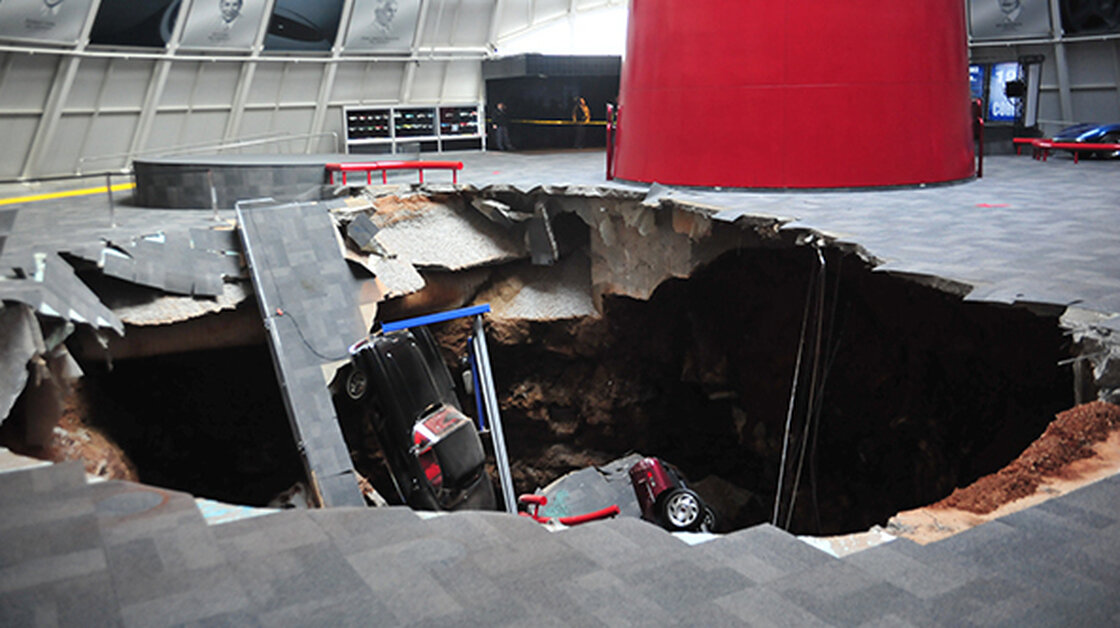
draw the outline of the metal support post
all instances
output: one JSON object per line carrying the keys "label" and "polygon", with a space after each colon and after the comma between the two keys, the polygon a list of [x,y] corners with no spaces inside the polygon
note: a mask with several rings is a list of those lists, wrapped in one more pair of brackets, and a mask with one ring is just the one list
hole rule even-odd
{"label": "metal support post", "polygon": [[106,181],[106,188],[109,204],[110,223],[112,228],[116,228],[117,224],[115,220],[115,206],[112,191],[111,174],[107,173],[105,174]]}
{"label": "metal support post", "polygon": [[484,403],[488,415],[496,461],[506,511],[512,514],[516,512],[517,504],[514,494],[513,483],[496,394],[494,387],[491,368],[481,314],[476,316],[474,322],[474,352],[478,362]]}

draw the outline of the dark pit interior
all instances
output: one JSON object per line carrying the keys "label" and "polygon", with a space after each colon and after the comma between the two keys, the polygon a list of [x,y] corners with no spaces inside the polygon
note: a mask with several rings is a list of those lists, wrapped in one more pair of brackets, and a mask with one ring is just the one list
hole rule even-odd
{"label": "dark pit interior", "polygon": [[256,346],[165,355],[149,358],[114,361],[111,370],[103,361],[82,365],[85,372],[83,389],[90,412],[85,421],[98,428],[119,445],[136,466],[140,481],[230,503],[260,506],[305,477],[292,435],[267,346]]}
{"label": "dark pit interior", "polygon": [[[820,272],[815,254],[808,249],[750,250],[730,252],[686,280],[665,281],[648,302],[608,296],[603,320],[498,325],[492,334],[491,349],[518,491],[530,491],[574,468],[601,463],[631,451],[660,456],[678,465],[721,513],[725,527],[736,529],[772,519],[790,395],[810,275]],[[1070,350],[1055,318],[1036,315],[1025,309],[966,303],[949,294],[879,272],[836,252],[827,254],[827,289],[817,381],[819,413],[807,438],[804,431],[811,355],[804,357],[788,452],[780,521],[798,533],[833,534],[867,529],[899,511],[932,502],[1011,461],[1042,432],[1055,413],[1073,405],[1071,370],[1057,364]],[[788,507],[799,458],[802,470],[792,516]],[[806,345],[813,345],[811,315]]]}
{"label": "dark pit interior", "polygon": [[[685,279],[666,280],[647,301],[607,295],[602,318],[551,322],[489,321],[490,346],[517,492],[530,492],[573,470],[636,451],[661,457],[679,466],[694,486],[720,513],[724,532],[771,520],[779,475],[784,475],[779,523],[797,533],[832,534],[864,530],[899,511],[930,503],[1011,461],[1042,432],[1055,413],[1074,405],[1071,369],[1058,364],[1071,350],[1055,318],[1024,309],[963,302],[958,296],[870,269],[856,257],[831,248],[825,252],[824,303],[806,303],[822,292],[809,282],[821,272],[815,251],[808,247],[739,249],[725,254]],[[111,371],[102,363],[84,364],[91,423],[102,428],[133,459],[142,481],[228,502],[262,505],[304,476],[266,347],[258,346],[116,361]],[[352,426],[344,426],[358,467],[391,502],[395,497],[374,442]],[[435,331],[450,353],[461,349],[466,328],[463,322],[445,324]],[[807,330],[794,411],[788,409],[803,322]]]}

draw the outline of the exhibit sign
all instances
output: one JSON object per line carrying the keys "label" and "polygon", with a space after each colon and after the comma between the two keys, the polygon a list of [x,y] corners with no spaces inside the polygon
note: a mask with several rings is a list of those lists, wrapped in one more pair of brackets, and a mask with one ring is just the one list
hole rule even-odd
{"label": "exhibit sign", "polygon": [[1015,122],[1018,112],[1017,97],[1014,101],[1006,95],[1007,83],[1020,79],[1020,66],[1018,62],[1004,62],[991,65],[988,89],[989,102],[987,119],[996,122]]}
{"label": "exhibit sign", "polygon": [[1036,38],[1050,37],[1052,32],[1049,4],[1048,0],[969,0],[970,33],[973,40]]}
{"label": "exhibit sign", "polygon": [[343,0],[276,0],[270,20],[264,44],[265,51],[329,51],[334,44],[339,27],[343,4]]}
{"label": "exhibit sign", "polygon": [[76,45],[93,0],[1,0],[0,5],[0,39],[13,39],[72,45]]}
{"label": "exhibit sign", "polygon": [[90,44],[110,46],[132,46],[164,48],[170,40],[181,4],[181,0],[101,0],[90,35]]}
{"label": "exhibit sign", "polygon": [[345,42],[346,51],[397,53],[409,53],[415,36],[420,10],[420,0],[355,0],[352,14]]}
{"label": "exhibit sign", "polygon": [[239,49],[248,52],[254,43],[264,16],[266,0],[194,0],[190,9],[182,36],[181,44],[182,48],[201,49]]}

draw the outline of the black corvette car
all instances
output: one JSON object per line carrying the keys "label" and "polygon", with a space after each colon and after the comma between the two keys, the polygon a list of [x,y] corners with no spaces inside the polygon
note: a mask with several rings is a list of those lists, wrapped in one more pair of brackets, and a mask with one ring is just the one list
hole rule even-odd
{"label": "black corvette car", "polygon": [[490,510],[495,508],[495,497],[491,480],[484,467],[485,455],[479,435],[472,420],[462,413],[451,376],[430,333],[425,327],[386,333],[375,333],[350,347],[351,362],[343,379],[345,394],[366,409],[401,499],[411,507],[422,510]]}

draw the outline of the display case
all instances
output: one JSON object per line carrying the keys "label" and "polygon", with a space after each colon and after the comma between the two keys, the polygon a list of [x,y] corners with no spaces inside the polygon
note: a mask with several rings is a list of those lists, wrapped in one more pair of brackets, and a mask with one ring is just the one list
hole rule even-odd
{"label": "display case", "polygon": [[444,137],[479,135],[479,110],[477,105],[471,106],[439,107],[440,135]]}
{"label": "display case", "polygon": [[395,153],[405,151],[436,151],[485,148],[484,128],[480,123],[482,116],[479,104],[467,105],[376,107],[345,107],[343,113],[347,153]]}

